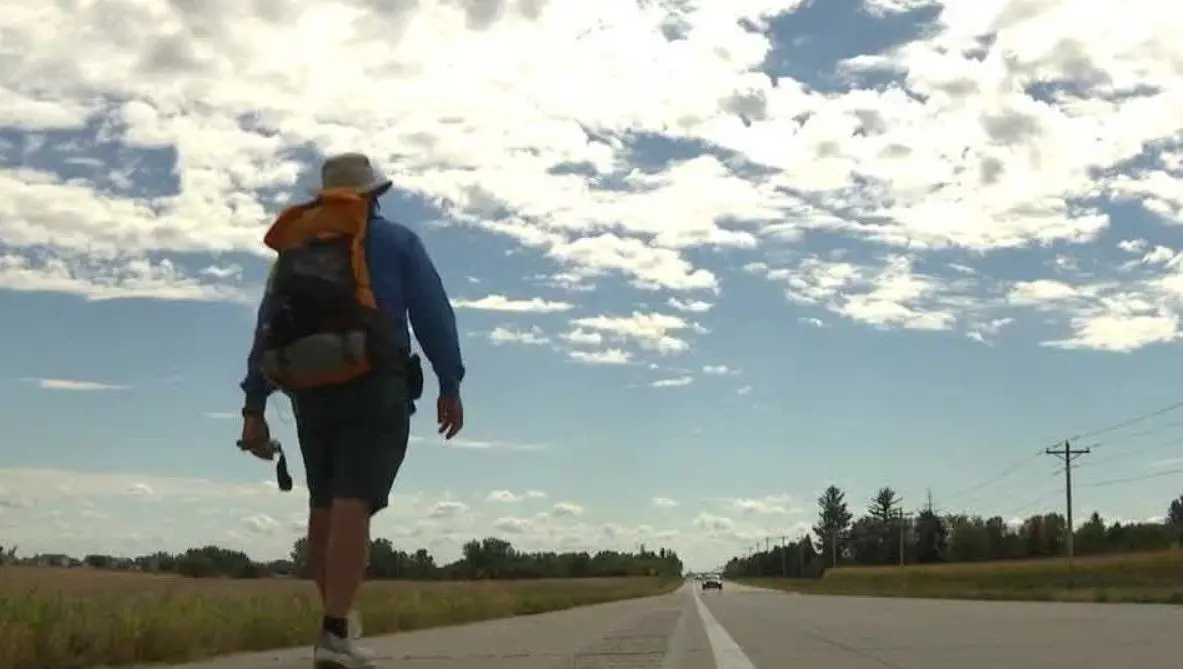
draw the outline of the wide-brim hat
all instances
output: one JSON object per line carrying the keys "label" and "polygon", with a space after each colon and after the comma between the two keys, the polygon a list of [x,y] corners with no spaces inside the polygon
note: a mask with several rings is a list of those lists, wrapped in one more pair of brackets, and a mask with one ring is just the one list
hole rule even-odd
{"label": "wide-brim hat", "polygon": [[327,157],[321,168],[321,185],[315,192],[331,189],[345,188],[356,189],[359,193],[372,197],[379,197],[392,187],[392,183],[380,170],[376,169],[365,154],[351,152]]}

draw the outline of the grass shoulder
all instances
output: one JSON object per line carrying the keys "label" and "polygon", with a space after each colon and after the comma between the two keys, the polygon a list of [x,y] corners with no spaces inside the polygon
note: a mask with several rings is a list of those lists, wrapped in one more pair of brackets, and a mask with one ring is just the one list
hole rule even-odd
{"label": "grass shoulder", "polygon": [[[201,579],[83,569],[0,567],[0,669],[71,669],[159,662],[185,662],[227,653],[289,647],[309,643],[319,621],[319,605],[313,583],[294,579],[263,579],[257,580]],[[681,578],[636,577],[616,578],[452,582],[380,581],[365,584],[359,603],[368,636],[560,610],[572,607],[670,593],[683,583]]]}
{"label": "grass shoulder", "polygon": [[904,566],[840,567],[828,570],[821,579],[779,579],[775,578],[737,579],[741,584],[813,594],[962,599],[1051,601],[1125,602],[1183,604],[1183,549],[1149,553],[1127,554],[1076,558],[1071,571],[1063,558],[1031,560]]}

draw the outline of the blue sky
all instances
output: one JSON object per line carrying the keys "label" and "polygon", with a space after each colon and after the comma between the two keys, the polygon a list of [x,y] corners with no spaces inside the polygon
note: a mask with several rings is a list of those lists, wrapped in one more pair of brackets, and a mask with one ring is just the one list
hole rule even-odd
{"label": "blue sky", "polygon": [[[430,401],[415,419],[413,445],[379,534],[452,558],[463,538],[499,534],[526,548],[672,545],[704,568],[767,536],[796,535],[815,519],[814,498],[832,481],[860,508],[878,486],[892,485],[917,509],[930,488],[938,508],[1017,516],[1061,507],[1055,459],[1038,453],[1057,440],[1175,403],[1183,271],[1175,248],[1183,205],[1179,57],[1162,9],[1148,3],[1138,22],[1081,20],[1068,2],[929,2],[924,0],[539,3],[419,3],[418,9],[374,15],[373,3],[292,2],[283,18],[254,3],[176,6],[146,1],[96,5],[71,21],[47,7],[0,18],[0,101],[0,346],[0,541],[31,550],[138,552],[218,541],[262,556],[282,554],[298,534],[304,498],[269,489],[270,470],[235,450],[240,381],[259,287],[268,264],[261,233],[279,206],[305,194],[323,152],[365,150],[396,182],[382,209],[421,234],[456,304],[467,365],[465,434],[452,445],[435,437]],[[1081,441],[1098,447],[1081,462],[1078,513],[1137,520],[1160,515],[1179,488],[1182,436],[1171,412]],[[294,447],[290,409],[273,399],[272,428]],[[159,37],[121,40],[121,25],[157,24]],[[1090,25],[1131,26],[1092,35]]]}

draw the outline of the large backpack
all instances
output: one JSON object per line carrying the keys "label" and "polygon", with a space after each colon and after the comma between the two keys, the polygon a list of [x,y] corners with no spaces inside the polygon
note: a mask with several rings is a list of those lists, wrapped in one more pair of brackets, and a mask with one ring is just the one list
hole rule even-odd
{"label": "large backpack", "polygon": [[366,196],[348,188],[322,191],[315,201],[285,209],[267,232],[264,242],[278,253],[268,284],[270,307],[259,332],[260,368],[265,377],[280,390],[287,392],[341,384],[360,377],[381,366],[397,366],[406,359],[397,345],[392,320],[379,310],[371,288],[365,245],[369,222],[369,204]]}

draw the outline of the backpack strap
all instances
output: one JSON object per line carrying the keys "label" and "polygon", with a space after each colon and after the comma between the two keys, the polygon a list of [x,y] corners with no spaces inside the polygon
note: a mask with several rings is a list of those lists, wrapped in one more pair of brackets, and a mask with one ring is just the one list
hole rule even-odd
{"label": "backpack strap", "polygon": [[369,224],[370,204],[367,196],[353,189],[341,188],[321,190],[316,200],[287,208],[280,213],[265,235],[264,244],[278,252],[298,246],[312,238],[329,238],[344,235],[351,237],[351,256],[358,301],[364,306],[371,309],[377,309],[365,248]]}

